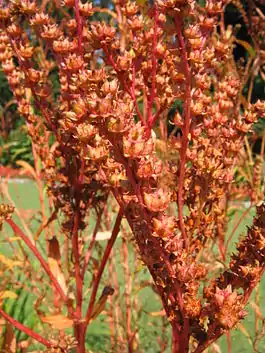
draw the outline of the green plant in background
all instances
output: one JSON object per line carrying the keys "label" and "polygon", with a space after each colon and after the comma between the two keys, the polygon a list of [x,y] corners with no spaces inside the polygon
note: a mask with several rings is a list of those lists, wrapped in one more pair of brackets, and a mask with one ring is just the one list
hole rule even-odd
{"label": "green plant in background", "polygon": [[31,139],[27,133],[26,128],[21,119],[17,125],[17,127],[11,130],[6,139],[0,136],[0,159],[2,165],[9,165],[13,167],[17,167],[16,165],[16,161],[23,160],[33,165],[33,157],[31,147]]}

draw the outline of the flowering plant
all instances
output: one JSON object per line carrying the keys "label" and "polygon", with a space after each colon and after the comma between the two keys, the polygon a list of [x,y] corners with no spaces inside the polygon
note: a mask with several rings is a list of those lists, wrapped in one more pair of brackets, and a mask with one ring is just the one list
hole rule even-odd
{"label": "flowering plant", "polygon": [[[240,43],[249,51],[245,62],[234,62],[233,47],[237,40],[234,28],[224,26],[224,11],[230,1],[224,0],[216,1],[208,0],[203,4],[194,0],[155,0],[152,5],[140,5],[130,0],[114,0],[112,9],[97,8],[90,2],[67,0],[53,12],[52,5],[31,0],[13,0],[1,5],[0,61],[16,100],[19,112],[24,118],[37,155],[41,160],[45,182],[56,214],[60,211],[63,215],[62,231],[70,239],[76,288],[74,303],[65,284],[54,273],[39,252],[35,244],[27,237],[10,217],[11,207],[2,206],[1,216],[24,241],[35,255],[50,278],[54,288],[57,307],[64,303],[68,310],[68,317],[73,320],[78,352],[84,353],[86,331],[92,316],[98,285],[113,244],[118,234],[122,218],[126,218],[133,234],[133,240],[143,261],[148,268],[172,328],[172,352],[189,352],[200,353],[223,334],[231,329],[246,315],[244,308],[253,289],[260,279],[265,268],[264,205],[257,208],[257,215],[246,237],[240,241],[227,269],[214,279],[208,276],[209,265],[204,260],[204,254],[214,244],[218,244],[220,258],[224,263],[226,256],[226,234],[229,205],[234,190],[233,183],[235,167],[241,162],[246,137],[259,117],[264,117],[265,105],[263,101],[252,102],[249,82],[252,72],[260,69],[264,59],[261,21],[263,15],[258,8],[251,13],[251,26],[240,1],[234,3],[243,14],[255,47],[252,52],[244,41]],[[90,250],[85,253],[83,236],[88,210],[95,209],[100,216],[108,196],[113,195],[117,203],[117,218],[94,283],[86,315],[82,317],[84,276],[90,258]],[[0,308],[0,315],[50,349],[67,349],[40,336],[14,320]],[[254,203],[263,199],[263,194],[259,193],[260,175],[256,174],[250,197]],[[53,69],[57,70],[61,93],[55,98],[49,75]],[[107,20],[101,21],[96,15],[101,12],[107,13]],[[248,90],[248,98],[242,96],[245,86]],[[51,146],[50,139],[51,134],[55,141]],[[52,241],[47,237],[47,245]]]}

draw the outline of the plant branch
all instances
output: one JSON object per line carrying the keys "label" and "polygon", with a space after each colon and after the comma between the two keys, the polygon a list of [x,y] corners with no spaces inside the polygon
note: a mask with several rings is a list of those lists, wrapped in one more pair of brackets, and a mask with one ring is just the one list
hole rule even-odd
{"label": "plant branch", "polygon": [[31,241],[24,233],[14,222],[12,219],[7,219],[6,221],[11,227],[15,234],[17,234],[24,242],[32,252],[34,255],[38,260],[46,273],[49,277],[52,283],[60,295],[63,301],[66,302],[68,301],[68,298],[64,292],[62,288],[55,277],[54,276],[50,268],[47,263],[42,256],[37,248]]}
{"label": "plant branch", "polygon": [[97,217],[97,220],[94,229],[89,247],[86,253],[82,270],[81,278],[84,279],[87,266],[91,258],[93,247],[95,243],[97,234],[101,224],[102,216],[104,209],[101,209]]}
{"label": "plant branch", "polygon": [[183,197],[184,190],[185,170],[186,166],[187,152],[189,141],[189,137],[191,118],[191,75],[188,60],[188,56],[182,32],[182,22],[180,16],[176,15],[174,18],[177,33],[179,44],[181,54],[183,62],[184,72],[186,80],[185,100],[184,107],[184,126],[182,130],[183,135],[182,138],[182,143],[180,155],[180,169],[179,174],[178,197],[178,212],[180,229],[185,243],[185,246],[187,249],[189,241],[185,229],[184,218],[183,214],[184,196]]}
{"label": "plant branch", "polygon": [[153,121],[153,116],[152,112],[153,104],[155,99],[156,93],[156,82],[157,62],[156,54],[157,46],[157,29],[158,12],[155,4],[154,7],[154,26],[153,31],[154,31],[153,35],[152,52],[152,64],[151,85],[151,90],[150,95],[148,101],[148,125],[151,129],[150,123],[151,125]]}
{"label": "plant branch", "polygon": [[30,337],[48,348],[50,348],[54,347],[54,345],[38,334],[30,329],[30,328],[22,324],[18,321],[10,316],[0,307],[0,315],[4,317],[5,320],[9,322],[12,326],[19,330],[23,332]]}
{"label": "plant branch", "polygon": [[131,301],[130,297],[131,291],[131,280],[129,268],[129,260],[128,262],[129,257],[128,246],[126,241],[123,237],[122,241],[123,257],[123,262],[125,281],[125,287],[124,291],[125,301],[126,311],[125,309],[126,331],[127,341],[128,353],[133,353],[133,346],[132,348],[133,341],[133,337],[131,327],[132,316],[131,307]]}
{"label": "plant branch", "polygon": [[79,0],[75,0],[75,12],[77,25],[78,39],[78,44],[79,54],[81,55],[83,54],[82,43],[82,17],[80,16],[79,7]]}
{"label": "plant branch", "polygon": [[75,276],[76,284],[76,301],[77,299],[76,308],[76,314],[78,318],[81,318],[82,312],[82,294],[83,282],[80,271],[80,261],[78,231],[79,227],[80,211],[78,206],[76,210],[75,209],[74,226],[72,238],[72,247],[74,259]]}
{"label": "plant branch", "polygon": [[94,284],[91,295],[85,320],[85,330],[86,330],[91,318],[91,316],[93,312],[93,307],[95,302],[96,296],[101,278],[110,254],[113,246],[116,240],[120,230],[120,227],[123,216],[123,212],[124,213],[122,209],[120,209],[117,216],[114,227],[113,228],[111,237],[108,242],[104,253]]}

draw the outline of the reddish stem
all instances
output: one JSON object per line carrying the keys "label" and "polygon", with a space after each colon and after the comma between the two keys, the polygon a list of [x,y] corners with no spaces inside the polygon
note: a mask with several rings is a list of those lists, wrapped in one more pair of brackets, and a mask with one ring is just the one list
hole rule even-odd
{"label": "reddish stem", "polygon": [[122,245],[123,251],[124,269],[125,285],[125,289],[124,293],[125,297],[125,301],[126,309],[125,313],[126,321],[126,329],[127,341],[128,353],[132,353],[134,351],[133,349],[132,342],[133,344],[132,336],[131,323],[132,319],[131,310],[131,303],[130,298],[131,288],[130,281],[131,283],[131,278],[129,269],[129,265],[128,261],[129,257],[128,251],[128,247],[125,239],[122,240],[123,246]]}
{"label": "reddish stem", "polygon": [[93,232],[91,241],[89,245],[89,247],[85,256],[83,267],[82,271],[81,278],[84,279],[87,266],[90,260],[92,255],[92,251],[96,240],[96,236],[98,231],[101,224],[102,215],[104,210],[102,209],[98,215],[97,218],[96,224]]}
{"label": "reddish stem", "polygon": [[19,236],[24,242],[32,252],[34,255],[38,260],[49,277],[52,283],[60,295],[63,301],[67,302],[68,299],[57,280],[54,276],[50,269],[50,268],[42,256],[37,248],[30,240],[20,228],[16,225],[12,219],[7,219],[6,222],[10,225],[13,230],[15,234],[19,235]]}
{"label": "reddish stem", "polygon": [[9,322],[12,326],[19,330],[23,332],[30,337],[35,340],[42,344],[48,348],[50,348],[54,347],[54,345],[38,334],[30,329],[30,328],[22,324],[15,319],[10,316],[0,307],[0,312],[1,316],[3,316],[5,320]]}
{"label": "reddish stem", "polygon": [[189,137],[191,118],[191,77],[188,59],[187,51],[185,45],[184,38],[182,34],[182,22],[180,16],[176,15],[174,19],[179,43],[180,52],[182,57],[185,77],[186,79],[185,102],[184,103],[184,125],[182,129],[183,136],[182,137],[182,143],[180,155],[180,170],[179,175],[178,198],[178,213],[180,229],[185,243],[185,246],[187,249],[189,241],[186,234],[183,214],[184,196],[183,197],[186,164],[188,144],[189,144]]}
{"label": "reddish stem", "polygon": [[82,19],[80,15],[79,8],[79,0],[75,0],[75,10],[77,26],[78,38],[78,44],[79,54],[81,55],[83,54],[82,43]]}
{"label": "reddish stem", "polygon": [[172,348],[171,353],[180,353],[179,335],[179,333],[172,325]]}
{"label": "reddish stem", "polygon": [[[170,312],[168,310],[168,299],[175,307],[177,304],[177,300],[184,323],[183,332],[180,334],[178,333],[178,339],[180,343],[180,353],[187,353],[189,342],[189,319],[184,317],[184,305],[183,298],[182,289],[178,281],[174,281],[172,289],[174,295],[169,292],[166,299],[164,291],[161,287],[157,287],[158,294],[160,295],[164,307],[168,317],[170,316]],[[169,260],[160,247],[160,243],[157,243],[156,246],[161,249],[161,257],[168,271],[170,277],[174,279],[175,273],[171,265]],[[133,233],[135,233],[132,219],[130,213],[126,212],[124,213]],[[174,323],[171,323],[172,327],[172,331],[176,336],[176,332],[180,331],[180,326],[176,320]],[[124,209],[124,206],[118,194],[113,190],[114,195],[121,208]],[[148,266],[150,273],[156,283],[156,274],[152,266]],[[149,225],[150,223],[150,219],[145,209],[143,209],[144,218]],[[139,244],[141,254],[144,253],[145,249]],[[176,301],[175,294],[177,298]],[[148,236],[148,234],[145,235]]]}
{"label": "reddish stem", "polygon": [[150,129],[151,129],[159,118],[162,113],[163,113],[163,109],[160,108],[152,117],[149,124]]}
{"label": "reddish stem", "polygon": [[116,240],[120,230],[120,227],[123,216],[123,212],[122,209],[120,209],[116,219],[115,224],[113,228],[111,237],[108,242],[105,251],[95,280],[90,299],[88,309],[86,314],[84,331],[86,331],[88,325],[93,311],[93,307],[95,302],[96,296],[101,278],[112,249],[113,246]]}
{"label": "reddish stem", "polygon": [[[115,305],[115,303],[118,303],[119,297],[119,287],[116,268],[115,264],[116,254],[114,250],[110,254],[108,263],[109,265],[109,277],[114,289],[114,295],[110,297],[110,322],[111,344],[112,348],[111,349],[111,353],[118,353],[120,345],[117,343],[121,341],[121,339],[119,336],[121,324],[119,321],[122,317],[121,309],[119,305]],[[106,229],[109,230],[111,229],[110,214],[109,216],[107,206],[104,211],[105,219],[104,217]]]}
{"label": "reddish stem", "polygon": [[[207,347],[208,347],[220,337],[223,335],[223,331],[219,329],[216,329],[215,334],[216,335],[212,336],[206,340],[203,344],[199,345],[192,353],[201,353],[205,351]],[[211,328],[211,332],[214,332],[215,328],[217,324],[215,323],[214,323]]]}
{"label": "reddish stem", "polygon": [[[80,208],[81,192],[84,174],[84,161],[82,160],[81,164],[80,173],[78,173],[79,166],[75,157],[74,162],[76,171],[75,178],[73,183],[74,189],[74,193],[75,205],[74,210],[75,214],[74,219],[74,223],[72,237],[72,248],[74,260],[75,277],[76,287],[76,316],[80,321],[82,316],[83,290],[83,280],[81,275],[80,260],[79,237],[79,233],[80,219],[81,215]],[[76,338],[78,342],[78,353],[82,353],[85,351],[83,330],[83,326],[79,320],[75,325],[75,332]]]}
{"label": "reddish stem", "polygon": [[80,216],[79,207],[75,210],[74,225],[74,226],[72,238],[72,247],[75,265],[75,270],[76,290],[76,297],[77,301],[76,310],[76,314],[78,318],[81,318],[82,310],[82,293],[83,283],[80,272],[80,257],[78,239],[78,232],[79,220]]}
{"label": "reddish stem", "polygon": [[157,61],[156,55],[157,43],[157,26],[158,12],[155,4],[154,7],[154,29],[152,48],[152,63],[151,90],[148,103],[148,124],[149,128],[151,123],[152,124],[153,117],[152,112],[153,104],[155,99],[156,93],[155,87],[156,85],[156,81]]}
{"label": "reddish stem", "polygon": [[[113,352],[111,353],[117,352],[117,340],[115,335],[118,331],[115,332],[115,312],[114,308],[116,309],[114,305],[114,301],[113,296],[110,296],[109,301],[109,318],[110,338],[110,347],[111,345],[110,352]],[[114,284],[113,281],[113,275],[114,271],[113,262],[113,254],[111,254],[109,258],[108,274],[110,279],[111,279],[111,283]],[[114,293],[117,295],[116,289],[114,285],[113,285],[114,289]]]}
{"label": "reddish stem", "polygon": [[[47,217],[45,207],[45,203],[43,191],[43,185],[41,175],[41,173],[38,161],[38,156],[34,141],[32,139],[32,151],[34,163],[34,165],[36,173],[36,181],[38,190],[38,194],[41,208],[42,218],[42,224],[46,224],[47,222]],[[47,254],[48,252],[48,243],[49,233],[47,229],[48,228],[45,228],[46,248]]]}
{"label": "reddish stem", "polygon": [[[147,224],[150,230],[152,226],[150,216],[144,206],[143,197],[141,191],[140,185],[137,184],[137,181],[129,162],[122,154],[117,144],[109,137],[110,142],[111,142],[119,160],[124,165],[129,182],[130,182],[139,201],[140,205],[142,205],[143,216]],[[184,331],[182,336],[183,340],[183,346],[188,346],[189,330],[189,323],[188,319],[184,319],[183,308],[184,307],[182,294],[182,290],[178,282],[176,280],[174,284],[174,289],[177,296],[180,307],[181,312],[184,320]],[[161,248],[161,257],[165,264],[171,278],[174,278],[175,274],[170,262],[163,250]],[[126,217],[128,221],[133,232],[134,233],[133,223],[130,218],[130,216],[126,211]],[[119,204],[122,209],[123,206],[119,199],[117,193],[113,190],[114,195]],[[169,295],[168,297],[173,305],[176,301],[173,295]],[[152,268],[149,266],[149,270],[155,281],[156,276]],[[163,301],[163,294],[161,291],[160,295]],[[164,303],[164,307],[166,308],[168,304]],[[144,253],[144,249],[141,249],[141,252]],[[159,248],[160,246],[158,243],[157,245]],[[148,234],[145,235],[148,236]]]}

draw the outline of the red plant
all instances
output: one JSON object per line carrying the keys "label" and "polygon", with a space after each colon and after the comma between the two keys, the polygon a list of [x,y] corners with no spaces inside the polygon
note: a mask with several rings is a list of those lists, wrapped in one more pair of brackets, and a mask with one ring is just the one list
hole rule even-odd
{"label": "red plant", "polygon": [[[248,84],[249,73],[257,63],[253,56],[243,65],[234,61],[233,46],[237,39],[231,28],[225,28],[224,11],[229,1],[206,1],[204,6],[193,0],[156,0],[148,9],[128,0],[116,0],[113,4],[115,11],[105,10],[109,17],[106,21],[95,20],[94,15],[102,9],[94,8],[92,4],[69,0],[52,17],[51,6],[41,10],[34,0],[16,0],[1,7],[0,59],[20,112],[24,117],[37,154],[42,162],[44,176],[55,212],[61,212],[64,217],[61,229],[70,241],[75,281],[75,302],[70,298],[68,290],[62,285],[36,247],[9,217],[9,209],[3,206],[2,217],[21,238],[37,258],[53,284],[55,307],[61,307],[61,301],[67,306],[69,319],[73,320],[78,353],[85,353],[85,340],[87,328],[93,315],[98,287],[123,217],[128,221],[137,248],[152,277],[172,329],[172,352],[201,352],[225,333],[230,331],[245,315],[244,308],[251,292],[260,279],[265,268],[264,223],[264,205],[257,208],[257,216],[245,239],[239,241],[237,255],[232,256],[229,269],[216,278],[209,279],[207,275],[209,267],[202,259],[202,253],[208,251],[212,243],[218,242],[221,259],[225,259],[226,250],[225,237],[229,204],[235,167],[239,164],[245,138],[259,117],[264,117],[265,103],[260,101],[254,103],[242,97],[243,88]],[[111,193],[116,199],[119,209],[113,230],[95,277],[86,314],[82,316],[85,299],[83,293],[85,272],[91,256],[94,240],[85,253],[83,232],[86,227],[86,216],[90,209],[95,209],[100,224],[105,204]],[[13,325],[49,348],[60,346],[36,335],[10,317],[1,308],[1,314]],[[258,30],[262,15],[258,10],[251,33],[261,66],[263,57],[258,50],[264,38]],[[52,96],[53,88],[49,78],[50,70],[55,67],[59,70],[60,94],[56,99]],[[261,196],[257,190],[260,184],[256,172],[252,188],[252,200],[256,203]],[[129,302],[127,297],[127,327],[128,343],[132,338]],[[176,101],[179,105],[170,119],[169,112]],[[54,136],[56,142],[49,148],[49,134]],[[173,132],[168,131],[171,123]],[[176,204],[177,216],[173,210]],[[237,6],[243,11],[238,1]]]}

